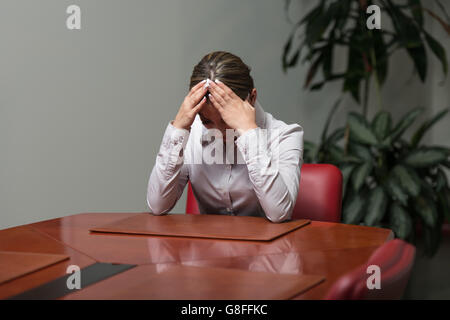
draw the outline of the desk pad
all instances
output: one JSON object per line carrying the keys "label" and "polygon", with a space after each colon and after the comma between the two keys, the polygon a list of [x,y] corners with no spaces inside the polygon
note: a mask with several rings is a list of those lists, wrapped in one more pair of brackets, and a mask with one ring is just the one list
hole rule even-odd
{"label": "desk pad", "polygon": [[91,228],[90,231],[108,233],[137,234],[167,236],[192,237],[207,238],[242,240],[249,240],[270,241],[294,230],[309,224],[311,220],[306,220],[302,219],[288,222],[278,223],[273,223],[262,217],[234,216],[230,216],[207,214],[200,215],[184,214],[174,214],[155,216],[148,213],[142,213],[102,226]]}
{"label": "desk pad", "polygon": [[141,265],[66,296],[61,299],[76,300],[80,299],[137,300],[150,299],[165,300],[256,300],[289,299],[308,290],[324,280],[324,276],[298,274],[298,275],[270,273],[266,272],[255,272],[233,269],[185,266],[179,265]]}
{"label": "desk pad", "polygon": [[0,284],[9,281],[44,268],[70,258],[68,255],[38,253],[7,251],[0,251]]}
{"label": "desk pad", "polygon": [[119,273],[135,267],[135,265],[123,264],[95,263],[80,270],[80,281],[81,289],[69,289],[67,285],[68,278],[74,274],[68,274],[34,288],[28,290],[12,297],[9,297],[8,300],[55,300],[72,292],[82,290],[95,283]]}

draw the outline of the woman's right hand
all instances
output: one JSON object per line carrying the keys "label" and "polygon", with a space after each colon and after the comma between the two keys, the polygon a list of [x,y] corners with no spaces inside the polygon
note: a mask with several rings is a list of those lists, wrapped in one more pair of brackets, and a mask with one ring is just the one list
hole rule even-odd
{"label": "woman's right hand", "polygon": [[192,88],[188,94],[185,98],[172,124],[173,126],[177,128],[189,130],[194,120],[196,115],[206,103],[206,98],[203,98],[207,92],[208,88],[204,87],[205,80],[200,82]]}

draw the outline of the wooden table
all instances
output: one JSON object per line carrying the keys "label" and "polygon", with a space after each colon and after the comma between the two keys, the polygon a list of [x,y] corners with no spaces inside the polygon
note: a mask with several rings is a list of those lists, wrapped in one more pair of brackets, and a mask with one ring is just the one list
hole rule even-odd
{"label": "wooden table", "polygon": [[[92,233],[89,229],[131,216],[137,213],[84,213],[6,229],[0,231],[0,250],[62,254],[69,255],[69,259],[9,282],[0,285],[0,298],[7,298],[65,275],[67,266],[75,264],[82,268],[97,262],[102,262],[147,265],[162,267],[169,265],[206,266],[287,274],[314,274],[326,276],[326,280],[294,299],[323,299],[330,287],[340,276],[364,263],[374,251],[385,242],[393,238],[392,230],[370,227],[313,221],[308,225],[269,242],[246,241],[138,235],[106,234]],[[226,223],[226,216],[217,216]]]}

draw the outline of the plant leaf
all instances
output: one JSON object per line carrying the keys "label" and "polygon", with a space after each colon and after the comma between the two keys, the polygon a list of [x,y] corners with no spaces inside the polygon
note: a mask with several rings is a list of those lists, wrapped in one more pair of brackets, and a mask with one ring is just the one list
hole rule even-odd
{"label": "plant leaf", "polygon": [[448,152],[445,152],[442,148],[432,147],[420,147],[422,148],[415,149],[410,153],[405,158],[402,162],[412,167],[419,168],[423,168],[432,166],[440,163],[446,160],[448,156]]}
{"label": "plant leaf", "polygon": [[350,153],[356,156],[362,160],[363,161],[367,161],[369,162],[373,160],[373,157],[370,151],[370,149],[363,145],[353,142],[348,145]]}
{"label": "plant leaf", "polygon": [[436,191],[439,192],[444,188],[447,188],[448,186],[447,177],[444,171],[440,168],[439,167],[437,172],[436,179]]}
{"label": "plant leaf", "polygon": [[284,72],[286,72],[288,67],[288,61],[287,57],[291,49],[294,33],[292,31],[287,41],[284,46],[283,50],[282,61],[282,67]]}
{"label": "plant leaf", "polygon": [[390,113],[386,111],[380,111],[375,117],[372,122],[372,129],[379,141],[381,141],[387,136],[391,129],[392,123],[392,121]]}
{"label": "plant leaf", "polygon": [[334,28],[337,29],[341,30],[347,23],[348,19],[347,18],[351,11],[351,7],[353,0],[342,0],[340,1],[336,1],[336,4],[339,4],[339,6],[336,14],[335,15],[336,18]]}
{"label": "plant leaf", "polygon": [[382,187],[378,186],[374,189],[373,189],[369,197],[368,204],[367,212],[364,218],[365,225],[370,226],[374,226],[378,224],[383,218],[385,214],[388,201],[388,199]]}
{"label": "plant leaf", "polygon": [[366,68],[364,58],[365,52],[369,51],[367,44],[367,38],[365,35],[366,26],[361,24],[361,19],[357,19],[356,24],[352,31],[349,41],[352,45],[348,45],[347,67],[343,87],[343,92],[350,92],[355,101],[359,103],[360,101],[360,82],[369,75],[366,74]]}
{"label": "plant leaf", "polygon": [[353,164],[346,164],[341,167],[341,172],[343,176],[343,194],[342,198],[345,198],[348,182],[349,181],[354,168],[357,166]]}
{"label": "plant leaf", "polygon": [[438,197],[440,208],[439,210],[441,210],[449,223],[450,221],[450,191],[448,188],[444,188],[446,189],[442,189],[438,194]]}
{"label": "plant leaf", "polygon": [[360,223],[363,212],[364,202],[365,202],[361,194],[362,193],[353,193],[351,197],[345,201],[344,207],[343,210],[343,222],[347,224],[359,224],[359,221]]}
{"label": "plant leaf", "polygon": [[310,16],[308,13],[308,20],[306,21],[305,38],[305,43],[311,48],[320,38],[327,28],[330,22],[325,11],[325,4],[324,6],[325,1],[321,1],[317,7],[311,11]]}
{"label": "plant leaf", "polygon": [[404,190],[402,189],[400,185],[393,176],[389,176],[385,183],[385,187],[387,191],[387,192],[394,201],[399,201],[402,205],[407,206],[408,196]]}
{"label": "plant leaf", "polygon": [[345,74],[341,73],[337,73],[339,74],[332,74],[330,75],[324,80],[311,85],[309,89],[310,90],[312,91],[321,89],[325,83],[343,78],[344,78]]}
{"label": "plant leaf", "polygon": [[371,128],[364,117],[357,113],[351,112],[348,117],[348,123],[350,131],[350,138],[360,143],[364,144],[373,145],[377,145],[378,143],[377,139]]}
{"label": "plant leaf", "polygon": [[311,85],[309,89],[311,91],[313,91],[320,90],[326,82],[327,81],[322,81]]}
{"label": "plant leaf", "polygon": [[412,232],[413,226],[412,220],[410,216],[403,207],[396,203],[393,203],[390,208],[390,227],[394,232],[396,237],[402,239],[407,239]]}
{"label": "plant leaf", "polygon": [[427,73],[427,55],[424,45],[419,45],[421,46],[411,48],[407,48],[407,50],[409,54],[412,59],[416,69],[422,82],[425,82]]}
{"label": "plant leaf", "polygon": [[287,64],[285,68],[286,69],[292,67],[296,65],[300,54],[300,49],[297,49],[293,56],[292,57],[288,62],[287,60]]}
{"label": "plant leaf", "polygon": [[[430,10],[426,8],[422,9],[426,12],[433,18],[441,24],[442,28],[446,31],[449,36],[450,34],[450,25],[447,23],[436,14]],[[441,9],[443,7],[442,5]],[[446,11],[444,10],[443,10],[444,12]]]}
{"label": "plant leaf", "polygon": [[375,51],[376,63],[376,68],[374,71],[376,72],[380,85],[383,85],[386,79],[388,71],[388,61],[389,57],[386,43],[384,42],[383,33],[378,30],[374,30],[370,31],[373,37],[373,46]]}
{"label": "plant leaf", "polygon": [[359,191],[359,190],[364,183],[367,177],[368,177],[372,170],[373,166],[371,162],[365,162],[359,165],[358,165],[354,172],[352,176],[352,179],[353,187],[355,191]]}
{"label": "plant leaf", "polygon": [[317,145],[312,142],[305,140],[304,143],[304,161],[308,163],[315,163],[316,161],[317,154],[319,149],[319,145]]}
{"label": "plant leaf", "polygon": [[443,12],[448,23],[450,23],[450,17],[446,10],[446,9],[443,4],[442,4],[440,0],[435,0],[435,1],[439,7],[442,12]]}
{"label": "plant leaf", "polygon": [[338,128],[331,134],[330,135],[325,142],[326,145],[331,145],[336,143],[345,136],[345,128]]}
{"label": "plant leaf", "polygon": [[310,84],[311,82],[314,78],[319,67],[323,60],[324,55],[322,54],[320,54],[312,64],[309,70],[305,79],[304,88],[307,88]]}
{"label": "plant leaf", "polygon": [[427,74],[427,58],[426,51],[421,38],[421,34],[419,28],[415,24],[413,19],[405,15],[401,10],[398,5],[394,5],[391,0],[387,0],[388,5],[387,10],[392,19],[392,21],[394,28],[397,32],[396,36],[400,45],[406,49],[412,60],[422,82],[424,82]]}
{"label": "plant leaf", "polygon": [[321,139],[322,143],[326,140],[328,129],[331,122],[333,116],[337,110],[340,104],[341,100],[342,99],[338,99],[334,104],[328,115],[322,134]]}
{"label": "plant leaf", "polygon": [[392,143],[398,139],[404,132],[415,120],[424,110],[424,108],[415,108],[409,112],[402,118],[391,132],[389,136],[385,139],[389,139],[391,143]]}
{"label": "plant leaf", "polygon": [[330,157],[330,161],[334,163],[350,163],[348,162],[356,163],[360,163],[361,161],[360,159],[352,156],[346,156],[342,148],[336,145],[329,145],[331,146],[327,146],[327,149]]}
{"label": "plant leaf", "polygon": [[409,194],[414,197],[418,196],[421,190],[420,183],[420,179],[414,171],[402,165],[396,165],[392,171],[393,175],[397,180],[404,191],[405,190]]}
{"label": "plant leaf", "polygon": [[326,79],[330,77],[332,72],[333,54],[333,45],[334,45],[331,39],[329,39],[330,44],[326,46],[326,48],[324,50],[324,59],[322,69],[324,78]]}
{"label": "plant leaf", "polygon": [[441,164],[444,166],[449,169],[450,169],[450,161],[445,161]]}
{"label": "plant leaf", "polygon": [[424,31],[425,35],[425,40],[426,38],[427,43],[431,50],[441,62],[444,74],[447,75],[448,71],[448,64],[446,52],[443,46],[428,33],[428,32]]}
{"label": "plant leaf", "polygon": [[415,147],[416,146],[417,146],[420,141],[428,129],[429,129],[437,122],[441,119],[448,113],[449,109],[444,109],[437,114],[432,118],[424,122],[420,128],[416,131],[411,140],[411,145]]}
{"label": "plant leaf", "polygon": [[410,0],[408,1],[411,8],[411,12],[414,18],[419,25],[419,26],[423,26],[424,19],[423,18],[423,14],[421,2],[420,0]]}
{"label": "plant leaf", "polygon": [[438,218],[438,214],[435,206],[432,200],[423,196],[420,196],[415,199],[415,205],[414,207],[416,212],[422,219],[425,224],[426,225],[432,228],[436,226]]}
{"label": "plant leaf", "polygon": [[330,160],[335,163],[342,163],[345,157],[344,152],[339,146],[333,145],[331,146],[329,146],[328,151],[330,156]]}

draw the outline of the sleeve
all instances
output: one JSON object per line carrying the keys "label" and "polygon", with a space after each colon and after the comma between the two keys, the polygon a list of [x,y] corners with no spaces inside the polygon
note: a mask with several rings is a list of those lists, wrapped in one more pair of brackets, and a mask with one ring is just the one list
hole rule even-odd
{"label": "sleeve", "polygon": [[272,132],[268,133],[268,129],[255,128],[246,132],[235,141],[247,166],[250,180],[253,184],[253,188],[268,219],[273,222],[280,222],[291,219],[294,206],[297,198],[300,179],[300,169],[303,162],[303,130],[301,126],[295,124],[289,126],[280,134]]}
{"label": "sleeve", "polygon": [[149,178],[147,190],[147,203],[151,213],[158,215],[169,212],[173,208],[180,197],[188,180],[188,171],[187,167],[184,163],[184,152],[190,133],[188,130],[176,128],[170,123],[169,123],[164,134],[160,148],[156,158],[156,161]]}

